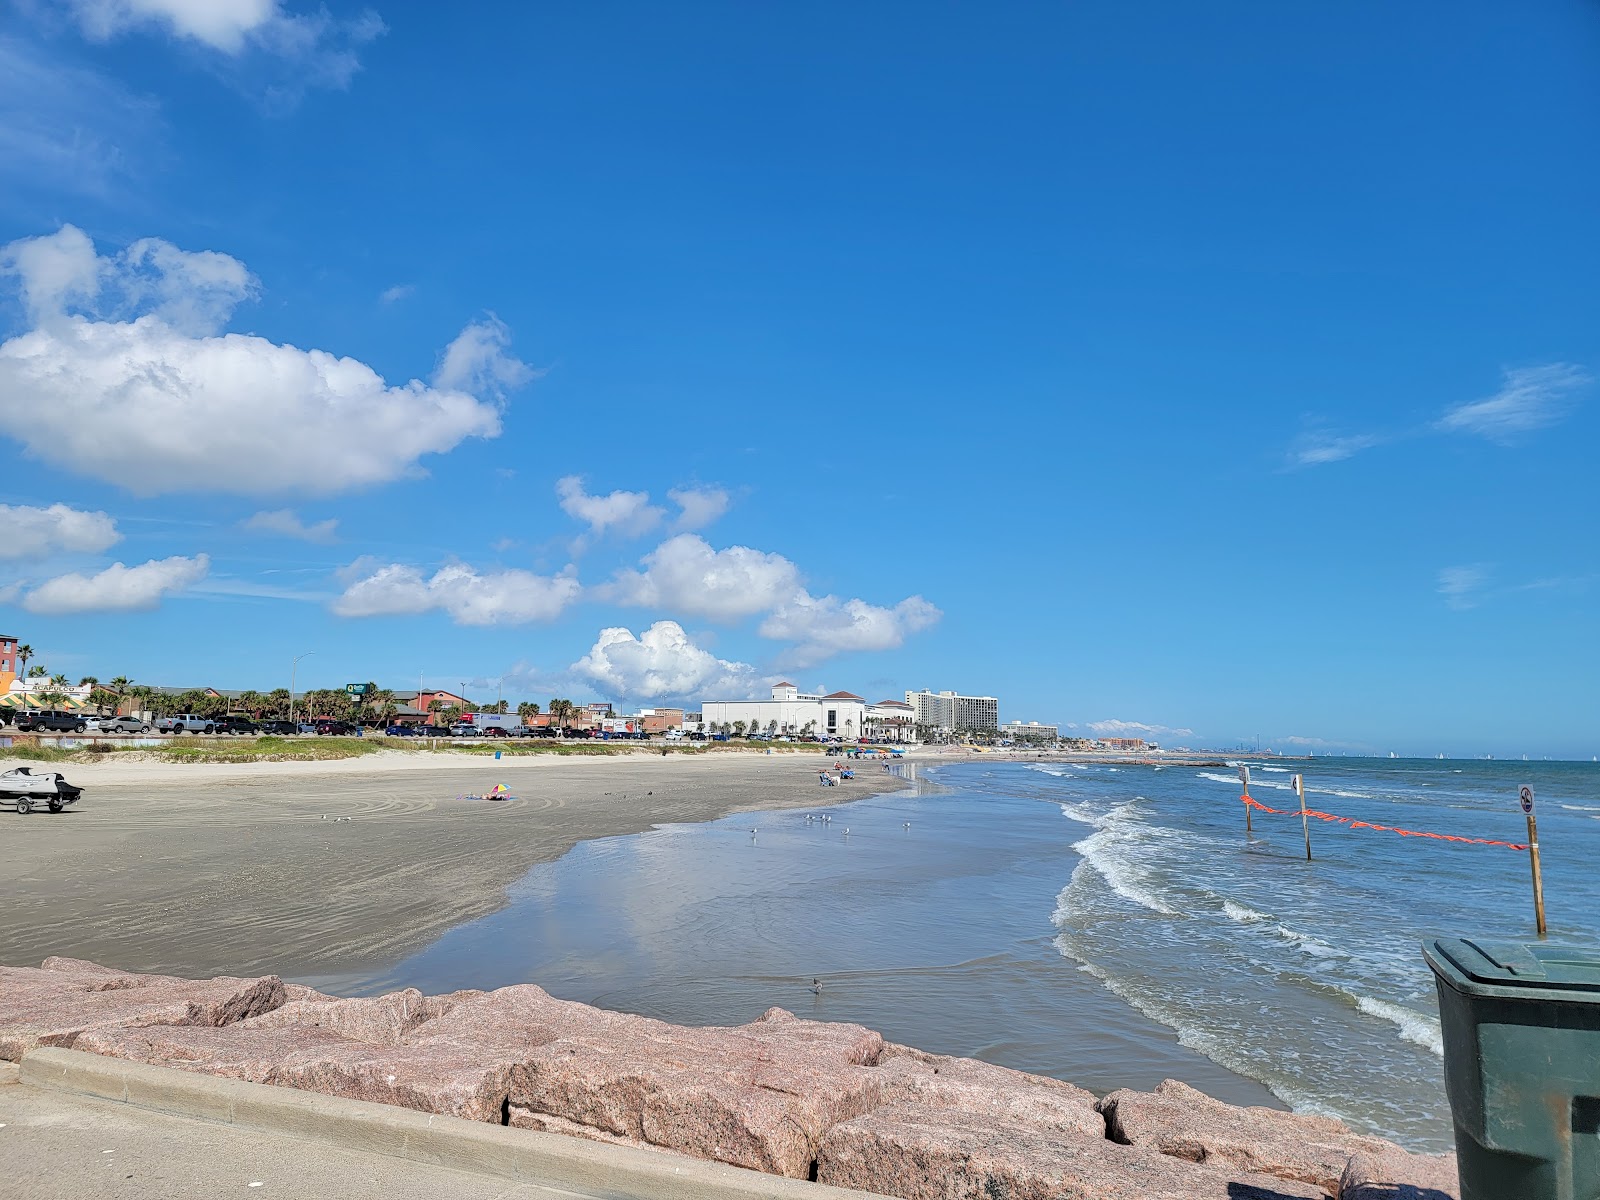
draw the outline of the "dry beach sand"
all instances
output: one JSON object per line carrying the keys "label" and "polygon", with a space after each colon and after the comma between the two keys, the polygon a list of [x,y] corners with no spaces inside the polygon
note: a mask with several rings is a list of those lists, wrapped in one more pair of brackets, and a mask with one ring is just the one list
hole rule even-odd
{"label": "dry beach sand", "polygon": [[[446,754],[386,753],[357,759],[233,764],[92,763],[59,768],[86,792],[77,807],[62,814],[0,815],[0,964],[35,965],[48,955],[78,956],[129,970],[188,975],[275,973],[288,977],[376,968],[426,944],[446,929],[500,907],[507,887],[535,863],[554,860],[582,840],[639,832],[659,823],[708,821],[735,811],[805,806],[856,799],[903,783],[873,769],[835,790],[817,787],[818,754],[724,754],[493,758]],[[456,798],[498,784],[508,785],[517,799],[493,803]]]}

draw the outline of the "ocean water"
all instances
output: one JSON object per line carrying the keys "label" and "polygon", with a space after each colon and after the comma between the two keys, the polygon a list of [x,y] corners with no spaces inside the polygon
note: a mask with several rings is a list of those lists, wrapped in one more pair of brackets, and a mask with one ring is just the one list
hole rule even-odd
{"label": "ocean water", "polygon": [[[1442,843],[1312,822],[1314,861],[1306,863],[1298,818],[1257,815],[1248,839],[1233,769],[978,762],[921,769],[924,787],[825,809],[750,814],[581,844],[559,861],[533,867],[501,911],[458,928],[378,977],[315,981],[351,994],[408,985],[435,991],[533,981],[561,996],[688,1024],[743,1023],[775,1004],[812,1018],[863,1022],[895,1040],[1069,1079],[1099,1091],[1177,1077],[1233,1103],[1275,1103],[1335,1116],[1425,1150],[1450,1145],[1432,978],[1417,949],[1424,936],[1534,936],[1527,854],[1503,848]],[[1252,794],[1271,807],[1293,808],[1289,766],[1306,774],[1311,807],[1387,825],[1519,842],[1526,837],[1515,788],[1525,782],[1537,790],[1551,937],[1600,945],[1600,768],[1585,764],[1319,759],[1254,765]]]}

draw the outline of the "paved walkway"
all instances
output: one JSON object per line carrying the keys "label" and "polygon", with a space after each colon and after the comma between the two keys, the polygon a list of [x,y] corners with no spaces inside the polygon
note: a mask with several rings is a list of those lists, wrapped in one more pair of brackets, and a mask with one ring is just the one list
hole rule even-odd
{"label": "paved walkway", "polygon": [[579,1193],[522,1184],[384,1156],[304,1142],[293,1138],[155,1113],[117,1103],[23,1086],[13,1064],[0,1063],[0,1163],[4,1163],[0,1194],[16,1200],[167,1200],[173,1198],[264,1200],[352,1200],[359,1197],[381,1197],[385,1200],[568,1200]]}

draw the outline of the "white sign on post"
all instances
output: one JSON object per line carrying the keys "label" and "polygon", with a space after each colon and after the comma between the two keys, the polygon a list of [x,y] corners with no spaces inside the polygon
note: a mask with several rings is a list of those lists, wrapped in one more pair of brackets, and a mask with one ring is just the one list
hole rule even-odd
{"label": "white sign on post", "polygon": [[1527,785],[1522,785],[1519,789],[1519,799],[1522,810],[1526,814],[1532,814],[1534,806],[1534,793],[1532,788]]}
{"label": "white sign on post", "polygon": [[1250,770],[1247,764],[1238,766],[1238,774],[1241,782],[1246,792],[1248,792],[1250,781]]}

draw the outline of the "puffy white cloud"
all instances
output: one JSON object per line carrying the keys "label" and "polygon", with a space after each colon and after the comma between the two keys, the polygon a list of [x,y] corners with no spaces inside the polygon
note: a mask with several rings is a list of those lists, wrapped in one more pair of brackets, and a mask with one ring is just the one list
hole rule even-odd
{"label": "puffy white cloud", "polygon": [[737,545],[718,551],[697,535],[684,533],[665,541],[642,560],[643,571],[625,570],[618,572],[612,583],[596,591],[602,597],[624,605],[663,608],[720,621],[730,621],[772,609],[798,591],[800,575],[796,565],[784,557]]}
{"label": "puffy white cloud", "polygon": [[1193,729],[1168,727],[1163,725],[1113,719],[1089,722],[1086,727],[1097,735],[1104,737],[1128,737],[1169,735],[1187,737],[1195,736]]}
{"label": "puffy white cloud", "polygon": [[1556,363],[1536,367],[1506,370],[1501,390],[1491,397],[1451,407],[1436,423],[1441,431],[1470,433],[1500,442],[1510,441],[1521,435],[1555,423],[1562,418],[1575,400],[1576,394],[1592,380],[1587,372],[1574,364]]}
{"label": "puffy white cloud", "polygon": [[[18,439],[34,457],[147,495],[185,491],[329,494],[415,474],[422,455],[449,451],[468,437],[494,437],[500,432],[499,390],[527,377],[527,368],[505,353],[505,326],[491,320],[469,326],[446,352],[433,387],[416,380],[394,387],[358,360],[219,330],[234,304],[252,294],[254,282],[242,265],[225,255],[192,254],[147,238],[115,258],[99,257],[87,268],[82,233],[67,225],[53,236],[16,241],[0,250],[0,266],[17,277],[37,327],[0,344],[0,432]],[[120,320],[72,310],[94,305],[100,292],[118,303]],[[485,394],[462,390],[468,379]]]}
{"label": "puffy white cloud", "polygon": [[680,514],[672,528],[681,531],[690,531],[703,528],[720,518],[727,510],[730,504],[730,496],[725,489],[714,487],[688,487],[669,490],[668,498],[680,507]]}
{"label": "puffy white cloud", "polygon": [[326,544],[336,540],[337,519],[331,518],[309,525],[305,524],[296,513],[288,509],[258,512],[241,522],[241,527],[249,531]]}
{"label": "puffy white cloud", "polygon": [[754,669],[747,664],[722,660],[694,644],[677,622],[659,620],[637,637],[626,627],[604,628],[589,653],[569,669],[615,697],[643,700],[694,695],[710,692],[733,696],[751,695],[758,682]]}
{"label": "puffy white cloud", "polygon": [[661,508],[650,505],[648,493],[616,490],[604,496],[585,493],[581,476],[571,475],[558,480],[556,488],[562,510],[570,516],[587,524],[591,532],[598,535],[612,530],[625,535],[643,534],[658,525],[664,514]]}
{"label": "puffy white cloud", "polygon": [[284,66],[295,68],[291,81],[272,90],[277,97],[312,84],[345,87],[360,65],[354,50],[386,31],[377,14],[367,11],[352,20],[337,20],[324,8],[303,15],[285,11],[279,0],[68,0],[68,4],[85,36],[103,42],[127,31],[153,28],[197,42],[236,60],[252,49],[284,61]]}
{"label": "puffy white cloud", "polygon": [[761,624],[759,631],[765,637],[797,643],[783,658],[792,666],[809,666],[841,652],[886,650],[900,646],[908,635],[933,626],[943,613],[920,595],[909,597],[892,607],[875,606],[857,598],[843,601],[833,596],[813,597],[803,589],[775,609]]}
{"label": "puffy white cloud", "polygon": [[209,570],[209,558],[202,553],[192,558],[177,556],[129,567],[119,561],[93,575],[73,573],[55,577],[26,592],[21,601],[23,607],[32,613],[56,615],[106,611],[130,611],[154,609],[167,594],[183,590],[204,578]]}
{"label": "puffy white cloud", "polygon": [[63,225],[56,234],[16,240],[0,248],[0,273],[17,277],[24,306],[35,322],[59,316],[70,305],[92,303],[99,295],[104,261],[98,255],[90,238],[75,226]]}
{"label": "puffy white cloud", "polygon": [[497,318],[490,316],[469,325],[446,347],[434,376],[434,384],[441,388],[499,396],[532,380],[538,373],[509,354],[510,334],[508,327]]}
{"label": "puffy white cloud", "polygon": [[577,598],[582,588],[571,568],[555,576],[541,576],[518,568],[481,572],[465,564],[449,564],[428,576],[414,566],[396,563],[378,567],[357,563],[351,573],[356,576],[331,607],[336,614],[349,617],[416,614],[437,610],[446,612],[457,624],[475,626],[525,623],[552,620]]}
{"label": "puffy white cloud", "polygon": [[0,559],[38,557],[60,551],[88,553],[100,553],[121,540],[115,521],[103,512],[92,512],[74,509],[64,504],[58,503],[45,507],[0,505]]}

